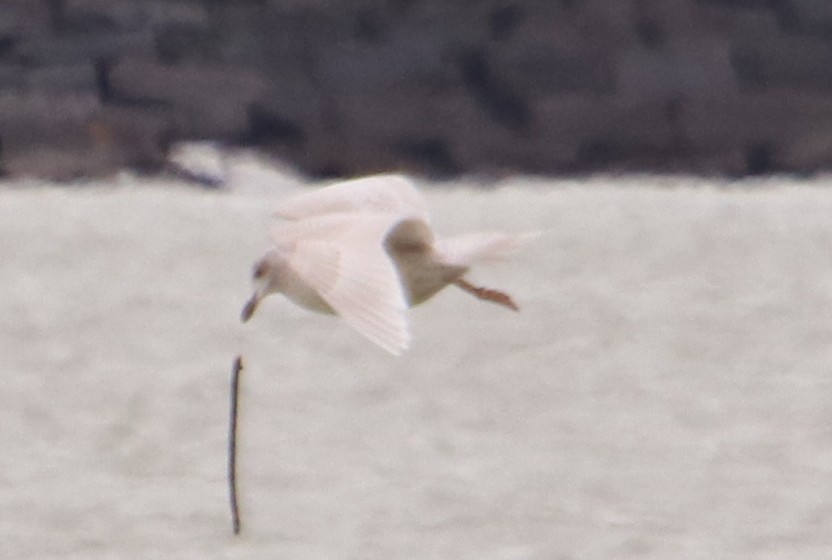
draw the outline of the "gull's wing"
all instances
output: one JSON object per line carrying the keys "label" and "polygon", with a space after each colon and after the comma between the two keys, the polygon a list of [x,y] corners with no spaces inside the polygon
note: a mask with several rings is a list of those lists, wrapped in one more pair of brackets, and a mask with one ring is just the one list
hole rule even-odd
{"label": "gull's wing", "polygon": [[401,218],[395,214],[383,215],[328,214],[314,219],[279,224],[272,232],[274,241],[294,272],[326,301],[338,315],[367,338],[394,354],[398,355],[409,347],[410,337],[405,313],[407,306],[398,272],[383,244],[389,232],[401,222]]}
{"label": "gull's wing", "polygon": [[405,215],[427,221],[427,208],[424,200],[410,180],[400,175],[376,175],[340,182],[320,189],[295,195],[279,203],[273,211],[275,216],[290,220],[306,219],[334,213],[377,213]]}
{"label": "gull's wing", "polygon": [[482,232],[465,234],[449,238],[435,240],[435,250],[442,262],[449,264],[469,267],[475,264],[484,264],[505,259],[539,236],[538,232],[518,233]]}

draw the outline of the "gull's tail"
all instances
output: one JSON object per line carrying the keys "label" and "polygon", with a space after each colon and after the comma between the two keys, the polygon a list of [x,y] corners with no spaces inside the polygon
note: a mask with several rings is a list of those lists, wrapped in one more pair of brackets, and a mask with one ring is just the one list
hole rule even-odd
{"label": "gull's tail", "polygon": [[505,233],[489,232],[487,233],[472,233],[439,240],[435,243],[435,249],[445,263],[466,267],[479,264],[485,264],[506,259],[525,245],[539,236],[538,232],[516,233]]}

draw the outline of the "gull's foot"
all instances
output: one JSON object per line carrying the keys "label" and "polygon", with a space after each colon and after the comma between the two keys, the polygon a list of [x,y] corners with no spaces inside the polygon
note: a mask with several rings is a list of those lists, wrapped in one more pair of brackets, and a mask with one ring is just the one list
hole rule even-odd
{"label": "gull's foot", "polygon": [[463,279],[457,279],[454,284],[469,293],[482,300],[487,300],[511,309],[515,311],[519,311],[519,307],[515,304],[509,295],[500,291],[483,287],[474,286]]}

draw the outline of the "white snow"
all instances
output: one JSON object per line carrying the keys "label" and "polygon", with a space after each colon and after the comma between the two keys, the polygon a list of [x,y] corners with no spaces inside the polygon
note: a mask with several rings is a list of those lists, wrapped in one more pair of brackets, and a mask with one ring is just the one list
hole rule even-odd
{"label": "white snow", "polygon": [[[411,313],[414,345],[403,358],[392,358],[331,317],[313,315],[276,297],[266,301],[249,325],[237,320],[249,290],[250,266],[266,245],[270,206],[297,181],[248,162],[230,170],[231,191],[209,192],[162,181],[137,181],[129,177],[61,188],[26,180],[0,187],[0,546],[3,559],[251,558],[420,560],[705,558],[734,559],[828,559],[832,541],[832,182],[828,177],[802,182],[778,178],[735,185],[669,177],[592,178],[580,181],[510,180],[480,192],[468,187],[427,188],[436,230],[452,234],[474,229],[544,230],[542,238],[506,266],[477,270],[474,281],[510,292],[523,310],[518,314],[481,302],[452,287]],[[240,453],[242,535],[231,534],[225,475],[228,383],[233,357],[244,355]]]}

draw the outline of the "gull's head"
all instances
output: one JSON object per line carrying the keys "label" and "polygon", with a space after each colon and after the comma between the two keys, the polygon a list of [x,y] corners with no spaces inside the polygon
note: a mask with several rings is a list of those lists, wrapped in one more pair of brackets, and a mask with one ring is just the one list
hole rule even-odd
{"label": "gull's head", "polygon": [[246,303],[241,313],[241,320],[244,322],[248,321],[253,314],[262,299],[272,293],[280,292],[279,282],[280,272],[284,262],[282,257],[276,250],[272,249],[267,252],[264,256],[255,263],[252,272],[252,277],[253,293],[250,299]]}

